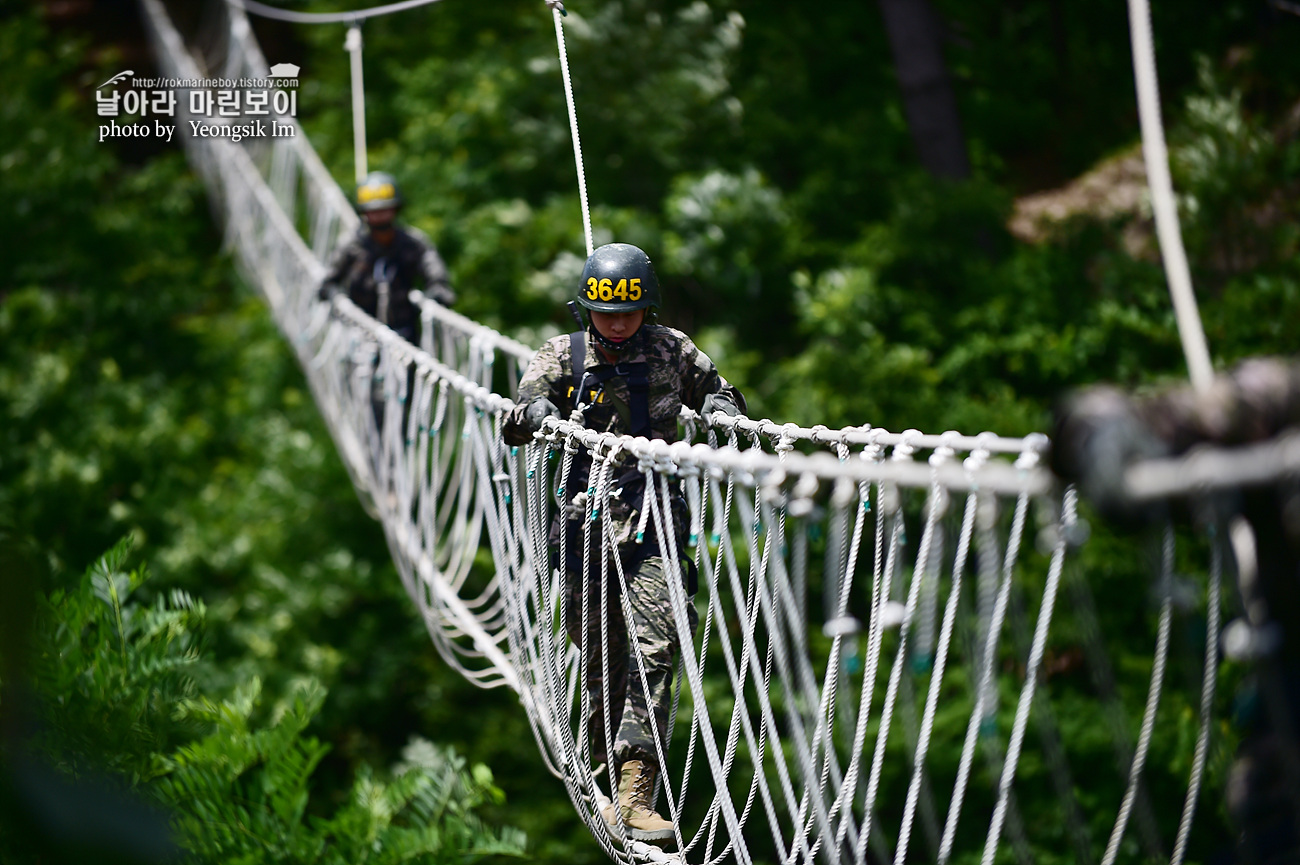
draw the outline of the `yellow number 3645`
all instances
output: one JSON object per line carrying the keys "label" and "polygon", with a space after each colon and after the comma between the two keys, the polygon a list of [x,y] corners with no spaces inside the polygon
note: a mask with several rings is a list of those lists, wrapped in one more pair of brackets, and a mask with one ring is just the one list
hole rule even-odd
{"label": "yellow number 3645", "polygon": [[585,296],[590,300],[596,300],[610,302],[616,299],[624,301],[636,301],[642,298],[641,278],[621,279],[615,284],[610,278],[598,279],[591,276],[587,281]]}

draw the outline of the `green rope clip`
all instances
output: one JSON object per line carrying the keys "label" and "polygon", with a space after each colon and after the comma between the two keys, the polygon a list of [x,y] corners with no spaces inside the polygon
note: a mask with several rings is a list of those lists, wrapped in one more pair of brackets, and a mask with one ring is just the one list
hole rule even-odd
{"label": "green rope clip", "polygon": [[518,454],[518,446],[512,446],[511,448],[510,455],[513,457]]}
{"label": "green rope clip", "polygon": [[692,532],[689,536],[687,546],[692,548],[697,546],[698,542],[698,537],[697,533]]}

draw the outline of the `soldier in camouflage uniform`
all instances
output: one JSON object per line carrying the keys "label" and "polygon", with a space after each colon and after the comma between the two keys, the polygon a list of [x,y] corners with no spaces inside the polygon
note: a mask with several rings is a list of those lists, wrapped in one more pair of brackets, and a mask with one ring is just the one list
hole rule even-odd
{"label": "soldier in camouflage uniform", "polygon": [[[1264,708],[1240,713],[1244,736],[1227,784],[1227,807],[1239,831],[1235,860],[1269,865],[1300,862],[1300,837],[1296,816],[1300,808],[1300,480],[1280,474],[1272,485],[1234,488],[1214,497],[1200,496],[1197,504],[1213,506],[1221,515],[1244,517],[1255,535],[1256,574],[1246,606],[1267,623],[1258,629],[1260,654],[1239,703]],[[1273,358],[1249,359],[1218,379],[1203,394],[1184,387],[1135,398],[1112,388],[1094,388],[1072,396],[1058,413],[1053,439],[1053,469],[1066,480],[1074,481],[1105,517],[1124,525],[1143,524],[1165,509],[1160,504],[1137,504],[1127,496],[1124,474],[1135,460],[1178,455],[1200,444],[1231,446],[1262,442],[1300,429],[1300,363]]]}
{"label": "soldier in camouflage uniform", "polygon": [[[566,515],[558,515],[550,533],[553,549],[565,532],[566,632],[586,655],[592,747],[596,761],[612,760],[619,777],[617,801],[603,815],[612,828],[621,821],[632,839],[659,842],[673,838],[673,826],[651,806],[659,767],[654,735],[667,747],[673,666],[680,647],[667,592],[669,579],[685,579],[692,594],[691,575],[670,573],[651,519],[641,540],[636,537],[645,495],[644,477],[631,459],[614,466],[610,501],[591,525],[593,561],[583,562],[582,516],[591,512],[587,497],[590,455],[579,453],[566,484],[571,491]],[[711,360],[681,331],[646,321],[647,311],[658,306],[658,283],[648,256],[636,246],[615,243],[600,247],[587,259],[576,301],[589,312],[585,330],[551,339],[540,348],[519,385],[518,404],[505,419],[504,438],[511,445],[528,443],[547,417],[568,417],[598,431],[677,441],[678,415],[683,404],[704,413],[742,414],[745,398],[721,377]],[[630,623],[624,621],[616,564],[606,562],[609,595],[601,598],[601,536],[611,533],[626,579]],[[675,496],[672,516],[677,549],[685,547],[685,503]],[[688,605],[692,632],[699,621],[693,605]],[[602,646],[602,600],[608,642]],[[582,628],[584,600],[588,608],[586,634]],[[644,671],[638,666],[637,647],[645,663]],[[643,671],[649,692],[641,686]]]}
{"label": "soldier in camouflage uniform", "polygon": [[449,287],[447,269],[433,245],[423,233],[414,228],[396,225],[394,220],[404,201],[392,175],[373,171],[357,189],[357,207],[365,222],[354,238],[337,252],[319,292],[320,299],[324,300],[342,291],[364,311],[413,343],[418,340],[419,308],[408,298],[411,289],[422,289],[426,296],[446,306],[454,303],[455,295]]}

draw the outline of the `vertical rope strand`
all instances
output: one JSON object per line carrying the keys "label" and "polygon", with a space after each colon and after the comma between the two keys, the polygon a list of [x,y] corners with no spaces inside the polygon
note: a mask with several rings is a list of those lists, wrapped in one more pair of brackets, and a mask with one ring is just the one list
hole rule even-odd
{"label": "vertical rope strand", "polygon": [[350,53],[353,124],[355,180],[358,185],[363,182],[368,172],[366,135],[365,102],[363,79],[362,52],[363,40],[359,21],[349,25],[344,45],[344,49]]}
{"label": "vertical rope strand", "polygon": [[1221,614],[1220,600],[1223,551],[1217,523],[1209,527],[1211,539],[1211,561],[1207,590],[1206,645],[1200,712],[1200,722],[1187,794],[1170,865],[1181,865],[1186,854],[1207,760],[1218,669],[1218,646]]}
{"label": "vertical rope strand", "polygon": [[572,83],[561,17],[563,13],[560,8],[552,7],[556,38],[572,138],[583,222],[586,251],[588,258],[593,253],[594,248],[588,197]]}
{"label": "vertical rope strand", "polygon": [[1160,100],[1148,0],[1128,0],[1135,78],[1144,156],[1159,244],[1176,315],[1176,319],[1191,381],[1195,390],[1204,391],[1212,382],[1213,370],[1193,288],[1181,231],[1168,163],[1168,154],[1161,117]]}

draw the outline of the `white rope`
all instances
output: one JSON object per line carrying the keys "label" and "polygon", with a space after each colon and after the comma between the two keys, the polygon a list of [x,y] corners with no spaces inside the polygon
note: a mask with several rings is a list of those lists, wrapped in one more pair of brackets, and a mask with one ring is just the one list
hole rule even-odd
{"label": "white rope", "polygon": [[930,680],[913,767],[913,774],[908,790],[898,847],[900,860],[905,859],[912,822],[914,818],[920,793],[922,775],[938,708],[938,703],[958,608],[962,582],[974,527],[977,501],[976,495],[969,495],[966,502],[952,575],[952,579]]}
{"label": "white rope", "polygon": [[1212,719],[1212,712],[1218,673],[1218,650],[1221,615],[1222,542],[1218,536],[1218,525],[1211,525],[1211,563],[1207,586],[1206,644],[1199,726],[1187,793],[1170,865],[1181,865],[1185,858],[1208,757]]}
{"label": "white rope", "polygon": [[1148,696],[1126,792],[1101,865],[1114,865],[1142,777],[1151,740],[1154,730],[1155,718],[1163,688],[1165,667],[1167,659],[1172,613],[1174,550],[1174,532],[1171,524],[1165,527],[1162,549],[1161,606],[1154,660]]}
{"label": "white rope", "polygon": [[408,0],[349,12],[329,13],[307,13],[291,11],[268,5],[257,0],[226,0],[230,5],[265,18],[293,23],[312,24],[348,23],[399,12],[438,2],[440,0]]}
{"label": "white rope", "polygon": [[1026,666],[1025,678],[998,790],[998,800],[989,829],[982,861],[984,865],[992,865],[1005,816],[1012,783],[1015,777],[1031,708],[1033,704],[1039,669],[1043,659],[1066,549],[1067,527],[1074,523],[1074,490],[1066,492],[1062,525],[1052,557],[1032,647]]}
{"label": "white rope", "polygon": [[1129,467],[1125,475],[1126,488],[1134,498],[1143,501],[1203,493],[1211,490],[1232,489],[1276,483],[1279,478],[1300,475],[1300,434],[1291,430],[1267,441],[1236,447],[1201,447],[1181,457],[1142,461]]}
{"label": "white rope", "polygon": [[[956,830],[964,802],[976,745],[980,729],[993,714],[996,708],[991,704],[996,698],[993,686],[994,660],[1009,596],[1011,571],[1009,567],[1004,570],[986,620],[982,617],[984,628],[980,658],[981,674],[975,687],[976,695],[975,704],[969,719],[948,815],[940,845],[939,862],[946,863],[952,854]],[[990,560],[992,556],[986,546],[981,555],[981,559]],[[1023,508],[1018,507],[1017,516],[1021,525]],[[994,565],[986,565],[982,570],[994,572]]]}
{"label": "white rope", "polygon": [[583,223],[586,251],[588,258],[592,255],[594,249],[588,197],[572,84],[561,18],[564,13],[562,5],[554,0],[547,0],[547,4],[551,9],[556,35],[558,53],[564,87],[574,153]]}
{"label": "white rope", "polygon": [[353,22],[348,28],[344,48],[350,55],[351,83],[351,94],[353,121],[355,181],[359,186],[365,180],[367,173],[366,126],[365,99],[363,76],[362,53],[363,42],[360,22]]}
{"label": "white rope", "polygon": [[1172,298],[1178,327],[1192,385],[1197,391],[1204,391],[1212,382],[1213,370],[1192,284],[1188,262],[1182,240],[1177,209],[1168,166],[1168,155],[1160,113],[1160,101],[1148,0],[1128,0],[1131,39],[1144,158],[1159,243]]}

